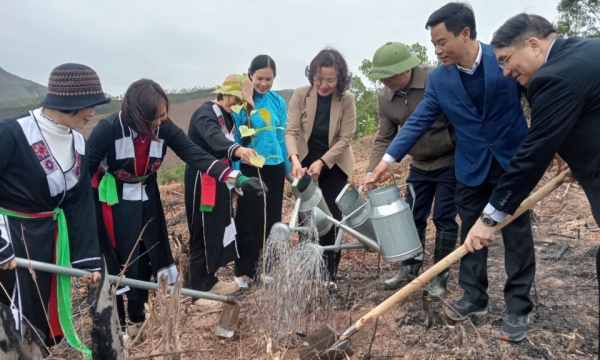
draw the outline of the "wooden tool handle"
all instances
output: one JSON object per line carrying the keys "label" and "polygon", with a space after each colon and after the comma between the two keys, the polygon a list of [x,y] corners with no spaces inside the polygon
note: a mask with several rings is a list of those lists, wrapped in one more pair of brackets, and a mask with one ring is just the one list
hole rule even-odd
{"label": "wooden tool handle", "polygon": [[[399,302],[403,300],[426,284],[434,277],[449,267],[468,253],[466,246],[462,245],[419,276],[394,294],[357,321],[356,329],[359,330],[368,325]],[[505,221],[497,226],[498,231],[513,220],[528,210],[562,184],[567,176],[571,175],[571,171],[567,170],[560,174],[526,199],[521,204],[512,216],[508,216]]]}

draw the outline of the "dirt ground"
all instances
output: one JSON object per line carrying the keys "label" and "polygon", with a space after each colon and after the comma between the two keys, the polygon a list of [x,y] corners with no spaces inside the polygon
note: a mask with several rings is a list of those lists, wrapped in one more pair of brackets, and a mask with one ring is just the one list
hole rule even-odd
{"label": "dirt ground", "polygon": [[[415,293],[379,320],[376,326],[369,326],[355,335],[351,340],[355,359],[590,359],[596,357],[598,333],[598,293],[594,259],[600,240],[600,230],[592,218],[589,205],[580,186],[566,183],[535,207],[533,228],[536,254],[536,284],[530,293],[536,305],[531,315],[527,338],[518,345],[499,340],[499,333],[505,312],[502,290],[506,277],[501,236],[490,246],[488,265],[490,302],[488,315],[475,320],[458,323],[445,322],[441,309],[442,303],[434,304],[442,322],[429,329],[425,328],[425,316],[421,302],[421,292]],[[215,336],[214,332],[220,314],[219,307],[199,309],[190,305],[190,299],[182,297],[179,329],[182,349],[201,349],[205,350],[181,355],[181,359],[298,359],[296,349],[303,343],[301,337],[292,333],[268,350],[264,316],[255,308],[257,292],[251,291],[234,294],[242,306],[239,325],[234,338],[225,340]],[[393,293],[383,289],[383,280],[394,275],[398,265],[378,262],[378,254],[357,250],[344,252],[339,271],[341,277],[339,293],[335,295],[335,312],[330,319],[323,319],[319,324],[333,323],[339,333]],[[171,236],[174,255],[181,271],[185,274],[187,267],[186,245],[189,240],[183,205],[183,186],[178,184],[162,189],[164,206]],[[352,144],[357,161],[356,174],[364,174],[373,138],[366,138]],[[127,352],[132,357],[159,352],[156,335],[149,335],[144,341],[131,347]],[[458,265],[454,265],[451,270],[447,294],[442,301],[447,302],[459,299],[462,294],[457,282]],[[435,231],[431,222],[428,228],[425,269],[432,265]],[[396,165],[394,171],[402,177],[407,176],[408,158],[403,163]],[[220,277],[233,281],[233,270],[229,267],[219,270]],[[288,219],[292,210],[292,202],[284,200],[284,219]],[[554,175],[549,171],[543,179],[542,184]],[[306,333],[305,329],[298,329],[297,333]],[[356,242],[348,236],[346,242]],[[358,183],[358,175],[351,180]]]}

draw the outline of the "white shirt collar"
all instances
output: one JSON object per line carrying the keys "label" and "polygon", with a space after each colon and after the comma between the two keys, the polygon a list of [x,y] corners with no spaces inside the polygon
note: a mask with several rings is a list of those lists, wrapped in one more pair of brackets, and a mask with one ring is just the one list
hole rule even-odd
{"label": "white shirt collar", "polygon": [[548,60],[549,55],[552,48],[556,40],[557,39],[555,39],[550,46],[546,55],[544,63],[546,63]]}
{"label": "white shirt collar", "polygon": [[481,42],[477,41],[479,48],[478,54],[476,59],[474,63],[473,64],[472,69],[466,69],[462,67],[457,64],[456,65],[459,71],[461,71],[470,75],[474,74],[481,62],[482,58],[482,49]]}

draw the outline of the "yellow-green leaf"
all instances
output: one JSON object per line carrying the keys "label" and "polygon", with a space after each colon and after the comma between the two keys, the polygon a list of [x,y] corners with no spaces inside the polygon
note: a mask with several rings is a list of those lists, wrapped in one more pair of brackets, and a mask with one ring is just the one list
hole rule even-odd
{"label": "yellow-green leaf", "polygon": [[265,158],[264,157],[260,155],[255,155],[257,156],[252,156],[250,159],[250,163],[255,166],[259,168],[262,168],[265,162]]}
{"label": "yellow-green leaf", "polygon": [[247,74],[243,74],[239,76],[235,79],[241,84],[247,79]]}
{"label": "yellow-green leaf", "polygon": [[231,108],[233,112],[236,112],[234,113],[239,114],[243,108],[242,109],[242,105],[233,105]]}
{"label": "yellow-green leaf", "polygon": [[274,130],[284,130],[284,128],[282,127],[268,126],[256,129],[255,130],[256,134],[257,133],[261,131]]}
{"label": "yellow-green leaf", "polygon": [[245,137],[252,136],[255,134],[255,130],[251,128],[250,128],[246,125],[242,125],[239,129],[241,136],[241,137]]}
{"label": "yellow-green leaf", "polygon": [[256,110],[252,110],[250,113],[250,116],[252,116],[256,113],[258,112]]}
{"label": "yellow-green leaf", "polygon": [[259,114],[259,115],[265,122],[268,125],[270,125],[271,118],[271,114],[269,110],[267,109],[259,109],[255,111]]}

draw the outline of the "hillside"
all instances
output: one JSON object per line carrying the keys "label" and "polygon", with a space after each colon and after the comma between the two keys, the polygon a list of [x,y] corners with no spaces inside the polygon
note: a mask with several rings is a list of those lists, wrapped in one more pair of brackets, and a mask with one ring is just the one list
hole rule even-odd
{"label": "hillside", "polygon": [[[46,87],[19,77],[9,73],[0,68],[0,119],[6,118],[23,113],[36,108],[45,95],[47,91]],[[177,118],[182,119],[183,123],[178,125],[182,126],[186,131],[190,117],[195,109],[201,104],[209,99],[213,98],[213,94],[214,88],[204,87],[197,87],[193,88],[176,91],[167,91],[169,99],[171,103],[171,112],[178,114]],[[122,101],[122,96],[119,96],[108,104],[96,107],[95,112],[100,116],[88,126],[94,126],[98,119],[115,112],[120,109]],[[281,95],[288,103],[293,93],[292,89],[274,91]],[[91,130],[84,131],[87,137]],[[186,116],[188,120],[183,120]]]}
{"label": "hillside", "polygon": [[46,87],[31,81],[23,79],[0,68],[0,107],[16,107],[31,103],[32,102],[38,102],[46,95],[47,91]]}
{"label": "hillside", "polygon": [[[206,91],[205,96],[200,98],[190,100],[182,102],[174,102],[170,104],[169,116],[173,122],[187,133],[191,116],[197,108],[205,102],[214,98],[215,97],[210,95],[210,91]],[[95,116],[81,133],[87,138],[98,121],[106,117],[110,113],[117,112],[121,102],[117,100],[112,102],[111,103],[112,111]],[[169,149],[166,156],[161,169],[165,170],[172,169],[183,162]],[[288,103],[294,90],[275,91],[282,96],[286,101]],[[113,106],[117,104],[119,106]]]}

